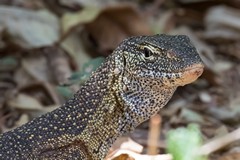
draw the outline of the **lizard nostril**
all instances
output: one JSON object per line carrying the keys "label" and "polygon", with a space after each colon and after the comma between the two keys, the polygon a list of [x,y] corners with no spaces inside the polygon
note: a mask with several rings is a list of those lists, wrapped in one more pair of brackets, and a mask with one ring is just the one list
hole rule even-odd
{"label": "lizard nostril", "polygon": [[170,50],[167,52],[167,57],[171,59],[176,57],[176,53],[175,55],[174,51]]}

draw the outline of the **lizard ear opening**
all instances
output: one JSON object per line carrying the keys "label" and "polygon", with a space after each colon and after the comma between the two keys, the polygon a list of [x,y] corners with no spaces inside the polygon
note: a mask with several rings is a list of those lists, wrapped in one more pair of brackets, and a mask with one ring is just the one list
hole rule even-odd
{"label": "lizard ear opening", "polygon": [[122,74],[124,70],[126,65],[126,59],[124,55],[124,53],[120,53],[122,54],[114,54],[112,55],[114,59],[114,68],[118,70],[119,70],[119,75],[121,72]]}
{"label": "lizard ear opening", "polygon": [[126,64],[126,59],[123,55],[122,59],[123,57],[123,65],[125,68]]}

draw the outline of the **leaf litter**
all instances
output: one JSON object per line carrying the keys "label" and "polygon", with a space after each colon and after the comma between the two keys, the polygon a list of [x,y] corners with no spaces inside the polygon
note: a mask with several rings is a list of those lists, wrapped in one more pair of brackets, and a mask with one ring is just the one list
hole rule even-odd
{"label": "leaf litter", "polygon": [[210,160],[240,159],[240,149],[239,137],[233,135],[239,135],[240,119],[240,63],[239,44],[240,4],[235,1],[182,0],[172,1],[160,1],[156,0],[150,1],[125,1],[121,0],[107,1],[66,0],[52,1],[46,1],[13,0],[0,2],[0,131],[4,132],[19,126],[40,115],[55,109],[74,93],[89,76],[104,60],[101,56],[106,57],[126,37],[137,35],[144,35],[160,33],[173,34],[185,34],[189,36],[199,52],[206,66],[203,74],[198,81],[190,85],[180,87],[166,107],[160,111],[161,122],[159,126],[160,134],[156,144],[156,155],[150,155],[148,151],[152,136],[148,137],[148,132],[151,121],[144,122],[133,132],[118,139],[111,149],[107,159],[147,159],[172,160],[173,156],[167,152],[167,137],[170,130],[182,127],[186,127],[191,123],[198,124],[203,141],[202,147],[198,150],[199,154],[207,154]]}

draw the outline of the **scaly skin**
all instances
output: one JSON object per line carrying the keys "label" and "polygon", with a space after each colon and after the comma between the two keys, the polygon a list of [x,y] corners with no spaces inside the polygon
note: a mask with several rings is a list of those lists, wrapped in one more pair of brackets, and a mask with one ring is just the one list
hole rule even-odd
{"label": "scaly skin", "polygon": [[116,138],[127,132],[132,131],[135,127],[155,114],[167,103],[178,86],[182,86],[196,80],[201,74],[203,70],[203,64],[196,50],[187,37],[182,36],[156,35],[154,36],[141,36],[128,38],[121,43],[118,47],[92,75],[88,81],[84,84],[76,94],[63,105],[54,111],[35,119],[20,127],[0,135],[0,158],[5,160],[12,159],[20,160],[25,159],[71,159],[96,160],[103,159]]}

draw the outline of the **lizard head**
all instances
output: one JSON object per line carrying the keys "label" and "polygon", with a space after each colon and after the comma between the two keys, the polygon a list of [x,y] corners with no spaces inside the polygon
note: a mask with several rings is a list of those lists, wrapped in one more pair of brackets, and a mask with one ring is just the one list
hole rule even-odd
{"label": "lizard head", "polygon": [[146,120],[152,115],[159,111],[159,109],[165,105],[171,97],[177,87],[188,84],[196,80],[203,72],[203,63],[196,49],[192,44],[187,36],[181,35],[155,35],[151,36],[145,36],[131,37],[127,39],[119,46],[119,50],[121,53],[117,62],[121,68],[121,75],[120,77],[121,81],[122,97],[123,101],[132,114],[138,115],[134,117],[139,117],[139,122]]}
{"label": "lizard head", "polygon": [[124,43],[127,43],[123,53],[124,63],[125,70],[130,74],[135,77],[146,79],[154,80],[156,79],[162,82],[162,85],[169,86],[167,87],[182,86],[188,84],[194,81],[202,74],[203,70],[203,63],[196,49],[192,44],[190,40],[187,36],[183,35],[178,35],[174,36],[168,35],[156,35],[152,36],[146,36],[132,37],[126,40]]}

